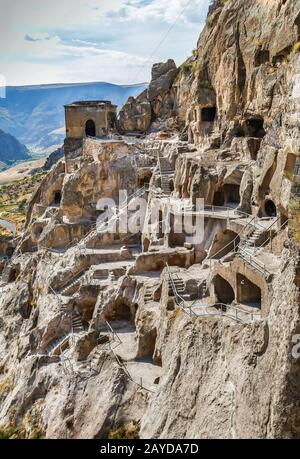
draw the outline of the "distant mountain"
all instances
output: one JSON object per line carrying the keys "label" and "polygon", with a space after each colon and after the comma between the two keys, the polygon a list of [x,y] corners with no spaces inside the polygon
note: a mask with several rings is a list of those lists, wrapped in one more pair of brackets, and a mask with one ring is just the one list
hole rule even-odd
{"label": "distant mountain", "polygon": [[16,161],[23,160],[29,160],[29,152],[27,148],[18,141],[15,137],[0,130],[0,165],[7,165],[12,164]]}
{"label": "distant mountain", "polygon": [[147,84],[145,83],[134,85],[117,85],[100,82],[98,83],[65,84],[13,87],[8,87],[6,93],[6,99],[0,99],[0,128],[16,137],[31,149],[42,150],[59,145],[63,142],[65,133],[64,124],[64,105],[79,100],[92,100],[99,99],[111,100],[120,109],[126,101],[129,96],[136,96],[146,88]]}

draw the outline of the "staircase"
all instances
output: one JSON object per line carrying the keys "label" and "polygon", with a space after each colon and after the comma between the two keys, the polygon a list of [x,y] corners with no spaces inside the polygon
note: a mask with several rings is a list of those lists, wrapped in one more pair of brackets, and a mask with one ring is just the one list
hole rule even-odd
{"label": "staircase", "polygon": [[159,155],[158,158],[159,166],[161,177],[161,188],[164,195],[170,195],[172,191],[170,187],[170,180],[174,178],[174,172],[168,159],[164,157]]}
{"label": "staircase", "polygon": [[208,285],[206,280],[204,280],[201,285],[200,290],[201,299],[202,298],[204,298],[207,294],[208,289]]}
{"label": "staircase", "polygon": [[61,347],[68,342],[70,335],[69,333],[68,333],[63,336],[53,341],[49,346],[46,351],[46,353],[48,356],[53,355]]}
{"label": "staircase", "polygon": [[153,295],[154,293],[153,289],[154,290],[152,285],[146,285],[144,293],[144,303],[147,304],[154,301]]}
{"label": "staircase", "polygon": [[253,231],[247,238],[240,242],[240,247],[245,249],[250,248],[250,249],[256,247],[256,246],[264,233],[266,232],[266,229],[262,227],[255,227],[254,226]]}
{"label": "staircase", "polygon": [[102,280],[107,280],[109,275],[107,270],[100,269],[96,269],[93,273],[93,279]]}
{"label": "staircase", "polygon": [[111,283],[117,283],[119,279],[119,277],[114,273],[116,272],[112,271],[109,274],[109,279]]}
{"label": "staircase", "polygon": [[190,295],[185,293],[185,285],[183,279],[176,275],[174,276],[173,277],[173,283],[171,279],[168,280],[168,295],[170,296],[174,296],[174,286],[176,291],[176,292],[180,297],[183,300],[189,301],[190,299]]}
{"label": "staircase", "polygon": [[87,243],[88,242],[99,235],[100,233],[105,231],[110,225],[114,220],[118,220],[120,215],[128,208],[132,200],[141,197],[148,191],[148,187],[145,185],[128,197],[127,202],[120,207],[116,208],[116,213],[111,216],[108,220],[108,221],[98,225],[96,223],[96,227],[91,230],[80,242],[80,246],[85,247]]}
{"label": "staircase", "polygon": [[72,329],[73,333],[79,333],[83,331],[84,331],[84,329],[81,318],[80,317],[76,312],[72,312],[71,321],[72,319]]}
{"label": "staircase", "polygon": [[76,287],[79,287],[81,278],[84,273],[86,272],[86,268],[85,268],[79,272],[70,280],[64,285],[60,293],[62,295],[69,296],[67,295],[73,293],[73,292]]}

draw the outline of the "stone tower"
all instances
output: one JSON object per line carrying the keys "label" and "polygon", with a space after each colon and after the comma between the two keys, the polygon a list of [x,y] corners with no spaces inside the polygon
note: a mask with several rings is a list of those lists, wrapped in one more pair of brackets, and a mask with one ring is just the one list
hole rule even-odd
{"label": "stone tower", "polygon": [[79,101],[65,106],[66,137],[64,146],[65,150],[65,155],[68,156],[75,150],[81,147],[82,141],[85,137],[91,137],[104,138],[111,132],[115,131],[117,106],[113,105],[110,101],[100,101]]}

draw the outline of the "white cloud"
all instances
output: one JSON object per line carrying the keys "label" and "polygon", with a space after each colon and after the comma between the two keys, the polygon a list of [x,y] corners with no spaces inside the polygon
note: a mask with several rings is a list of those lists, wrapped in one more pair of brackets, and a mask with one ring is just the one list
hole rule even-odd
{"label": "white cloud", "polygon": [[[194,46],[202,24],[201,17],[205,16],[209,0],[51,0],[22,0],[0,0],[1,11],[0,22],[0,74],[4,75],[9,85],[23,84],[90,81],[106,81],[118,83],[133,83],[137,74],[140,81],[147,81],[150,76],[150,69],[153,62],[171,57],[180,62],[189,55]],[[169,29],[171,24],[175,26],[156,54],[152,56],[153,51]]]}
{"label": "white cloud", "polygon": [[180,22],[188,24],[195,21],[202,14],[206,11],[208,0],[153,0],[146,3],[139,0],[136,1],[132,0],[124,3],[123,7],[118,11],[108,12],[107,14],[112,17],[119,17],[124,20],[145,21],[151,19],[161,20],[169,23]]}

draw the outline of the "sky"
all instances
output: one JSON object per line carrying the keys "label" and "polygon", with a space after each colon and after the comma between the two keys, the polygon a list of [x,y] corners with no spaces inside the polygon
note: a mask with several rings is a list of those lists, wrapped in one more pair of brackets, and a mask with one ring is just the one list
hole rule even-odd
{"label": "sky", "polygon": [[102,81],[119,84],[133,84],[150,81],[152,64],[173,58],[178,66],[188,57],[196,46],[198,37],[204,25],[210,0],[0,0],[0,81],[5,81],[7,85],[21,85]]}

